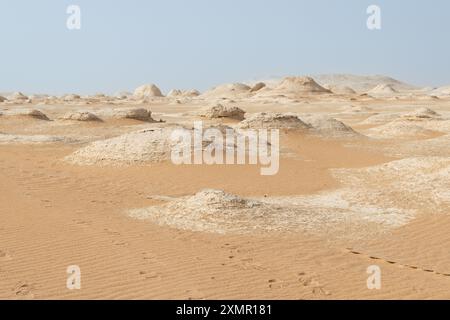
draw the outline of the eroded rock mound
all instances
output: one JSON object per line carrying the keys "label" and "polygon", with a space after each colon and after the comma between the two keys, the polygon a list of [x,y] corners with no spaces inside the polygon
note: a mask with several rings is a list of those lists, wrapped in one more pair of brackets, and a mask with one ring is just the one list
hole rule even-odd
{"label": "eroded rock mound", "polygon": [[439,213],[443,214],[447,214],[450,203],[450,195],[448,191],[450,188],[450,158],[446,157],[426,157],[419,157],[407,158],[367,168],[349,169],[333,169],[333,175],[338,179],[343,181],[344,185],[354,188],[354,196],[364,203],[378,204],[383,205],[386,209],[395,205],[404,212],[413,210],[412,211],[435,214]]}
{"label": "eroded rock mound", "polygon": [[42,111],[35,109],[16,109],[18,110],[13,110],[7,114],[4,115],[22,117],[48,121],[50,120]]}
{"label": "eroded rock mound", "polygon": [[63,101],[68,102],[75,101],[81,99],[81,97],[79,95],[75,94],[69,94],[62,97],[62,99]]}
{"label": "eroded rock mound", "polygon": [[215,87],[214,88],[206,92],[202,95],[208,98],[232,98],[240,96],[244,96],[246,94],[250,93],[251,88],[247,85],[240,83],[234,83],[230,84],[225,84]]}
{"label": "eroded rock mound", "polygon": [[349,95],[353,95],[356,94],[356,91],[349,87],[345,86],[339,86],[331,85],[326,87],[334,93],[337,94]]}
{"label": "eroded rock mound", "polygon": [[330,117],[322,115],[301,115],[300,118],[306,123],[312,126],[313,130],[322,136],[332,138],[346,138],[363,137],[349,126],[348,126],[342,122]]}
{"label": "eroded rock mound", "polygon": [[24,135],[4,134],[0,133],[0,144],[34,144],[53,143],[62,142],[67,143],[74,142],[74,140],[69,138],[57,136],[43,135]]}
{"label": "eroded rock mound", "polygon": [[73,112],[69,112],[62,116],[61,118],[62,120],[75,121],[89,122],[94,121],[101,121],[101,119],[94,114],[86,111],[77,111]]}
{"label": "eroded rock mound", "polygon": [[170,160],[172,143],[171,136],[174,128],[155,128],[153,129],[148,129],[126,134],[110,139],[100,141],[96,141],[66,157],[65,160],[75,164],[84,165],[129,165],[136,163],[142,163],[146,162],[155,163]]}
{"label": "eroded rock mound", "polygon": [[259,82],[254,85],[253,86],[250,90],[251,93],[256,92],[264,88],[265,86],[266,88],[266,84],[262,82]]}
{"label": "eroded rock mound", "polygon": [[384,124],[384,123],[393,121],[399,118],[401,114],[395,113],[383,113],[379,114],[376,114],[369,117],[363,121],[360,123],[364,125],[369,125]]}
{"label": "eroded rock mound", "polygon": [[167,97],[175,98],[184,97],[195,97],[200,95],[200,92],[194,89],[195,90],[185,90],[187,91],[176,89],[172,89],[167,95]]}
{"label": "eroded rock mound", "polygon": [[245,115],[245,111],[235,106],[225,106],[221,104],[216,105],[208,108],[200,113],[200,116],[205,118],[212,119],[223,118],[227,118],[239,120],[243,120]]}
{"label": "eroded rock mound", "polygon": [[269,129],[285,129],[304,130],[308,130],[312,127],[299,119],[297,115],[286,113],[287,114],[279,113],[257,113],[251,115],[244,120],[239,124],[239,128],[244,129],[260,129],[264,128]]}
{"label": "eroded rock mound", "polygon": [[[260,228],[264,225],[265,218],[270,218],[272,211],[276,206],[267,205],[256,200],[247,199],[231,194],[225,192],[221,190],[205,189],[192,196],[171,199],[168,203],[160,207],[152,207],[144,209],[130,210],[130,216],[139,219],[149,219],[157,223],[187,230],[201,231],[223,233],[237,231],[246,231],[249,227],[249,221]],[[267,229],[277,227],[273,225],[266,224]]]}
{"label": "eroded rock mound", "polygon": [[406,120],[396,120],[377,127],[369,129],[367,133],[370,137],[377,138],[387,139],[394,138],[421,138],[432,137],[436,132],[424,128],[418,125]]}
{"label": "eroded rock mound", "polygon": [[161,90],[154,84],[148,84],[138,87],[134,92],[134,96],[138,97],[139,98],[158,97],[162,97],[163,96]]}
{"label": "eroded rock mound", "polygon": [[285,77],[281,82],[275,89],[276,91],[285,93],[308,94],[331,93],[331,91],[319,85],[313,78],[309,77]]}
{"label": "eroded rock mound", "polygon": [[9,96],[8,95],[8,100],[11,101],[21,101],[28,100],[28,97],[23,94],[20,92],[14,92],[14,93]]}
{"label": "eroded rock mound", "polygon": [[365,106],[355,106],[352,105],[348,106],[343,110],[345,114],[346,113],[373,113],[373,109],[369,107]]}
{"label": "eroded rock mound", "polygon": [[117,92],[114,96],[116,99],[123,100],[127,99],[132,96],[133,96],[133,94],[129,92],[123,91],[119,92]]}
{"label": "eroded rock mound", "polygon": [[410,120],[419,120],[432,119],[436,119],[441,117],[441,115],[436,112],[435,111],[425,107],[424,108],[420,108],[414,111],[415,112],[408,113],[402,116],[404,118]]}
{"label": "eroded rock mound", "polygon": [[245,198],[218,190],[205,189],[194,195],[177,198],[159,197],[154,195],[153,199],[166,200],[166,204],[140,209],[129,210],[129,215],[137,219],[146,220],[163,225],[185,230],[219,233],[236,233],[285,232],[289,231],[319,233],[341,237],[366,237],[381,225],[385,228],[400,225],[408,220],[402,212],[391,210],[387,210],[381,207],[354,204],[355,209],[351,206],[342,204],[348,201],[359,201],[351,197],[355,192],[333,192],[308,196],[284,197]]}
{"label": "eroded rock mound", "polygon": [[398,92],[392,85],[388,84],[382,84],[378,85],[369,91],[368,93],[372,95],[390,95],[394,94]]}
{"label": "eroded rock mound", "polygon": [[[82,148],[65,158],[65,160],[74,164],[83,165],[93,165],[124,166],[145,163],[156,163],[172,160],[172,151],[183,150],[190,150],[191,157],[197,149],[205,152],[213,147],[224,152],[228,150],[237,150],[240,133],[228,126],[221,125],[206,127],[202,129],[217,129],[222,136],[227,135],[226,141],[217,142],[214,137],[204,137],[200,145],[193,144],[192,139],[182,140],[180,142],[180,137],[193,136],[199,128],[187,128],[179,126],[167,126],[141,130],[136,132],[129,133],[110,139],[93,142],[87,146]],[[247,153],[248,148],[251,143],[244,145]],[[253,142],[253,138],[249,138]]]}
{"label": "eroded rock mound", "polygon": [[114,109],[112,113],[112,117],[118,119],[130,119],[142,121],[151,122],[155,121],[152,117],[152,112],[149,110],[142,108],[117,108],[119,109]]}
{"label": "eroded rock mound", "polygon": [[167,97],[178,97],[182,96],[182,91],[178,89],[172,89],[167,95]]}

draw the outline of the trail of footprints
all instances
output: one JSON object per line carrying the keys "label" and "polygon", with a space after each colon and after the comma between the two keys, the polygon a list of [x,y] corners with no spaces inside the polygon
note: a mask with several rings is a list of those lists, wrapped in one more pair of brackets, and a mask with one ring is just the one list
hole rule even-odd
{"label": "trail of footprints", "polygon": [[[27,282],[18,282],[11,290],[15,296],[19,299],[33,299],[34,297],[33,290],[34,292],[34,285],[26,283]],[[13,260],[12,256],[8,251],[4,250],[0,250],[0,262],[4,262]]]}
{"label": "trail of footprints", "polygon": [[366,254],[355,250],[351,248],[346,248],[345,250],[349,253],[355,255],[363,256],[370,260],[379,261],[387,264],[394,265],[399,266],[397,267],[407,268],[412,270],[416,270],[428,273],[434,274],[445,277],[450,277],[450,273],[445,273],[437,271],[433,269],[425,268],[420,266],[407,264],[403,264],[396,261],[391,260],[387,260],[382,258],[371,255]]}
{"label": "trail of footprints", "polygon": [[[313,295],[324,296],[330,296],[331,292],[325,289],[325,287],[314,277],[303,272],[300,272],[296,274],[294,281],[288,280],[282,280],[273,278],[267,280],[268,287],[273,290],[280,289],[299,283],[303,287],[309,290]],[[254,259],[246,255],[251,252],[238,246],[233,245],[226,243],[220,247],[229,251],[228,260],[237,262],[233,263],[222,263],[221,266],[227,266],[237,267],[243,269],[254,269],[260,271],[267,271],[268,269],[260,264],[254,262]],[[238,256],[242,254],[244,255],[239,260]]]}

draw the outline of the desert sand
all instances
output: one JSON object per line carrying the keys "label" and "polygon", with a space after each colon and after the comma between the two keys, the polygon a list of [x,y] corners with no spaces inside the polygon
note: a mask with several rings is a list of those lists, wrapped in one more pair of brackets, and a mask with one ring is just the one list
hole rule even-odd
{"label": "desert sand", "polygon": [[[450,235],[450,97],[448,88],[418,88],[387,77],[376,76],[325,75],[316,77],[290,77],[245,83],[222,84],[203,92],[192,89],[174,89],[166,94],[154,84],[143,84],[132,93],[125,91],[112,95],[98,94],[91,96],[71,93],[60,96],[16,92],[0,96],[0,299],[423,299],[450,298]],[[170,160],[170,134],[175,127],[192,132],[193,121],[202,121],[206,126],[233,130],[270,128],[280,130],[280,166],[277,175],[263,176],[256,165],[174,165]],[[383,286],[378,290],[368,290],[366,269],[372,265],[380,266]],[[77,264],[81,270],[81,290],[68,290],[66,267]]]}

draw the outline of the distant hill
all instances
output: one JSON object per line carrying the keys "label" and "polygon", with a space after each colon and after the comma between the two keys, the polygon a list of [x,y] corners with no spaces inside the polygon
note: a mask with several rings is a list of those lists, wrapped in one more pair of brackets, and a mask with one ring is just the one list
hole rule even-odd
{"label": "distant hill", "polygon": [[317,82],[323,86],[330,86],[349,87],[358,92],[366,92],[371,90],[380,85],[387,85],[397,91],[417,90],[419,88],[412,85],[408,84],[387,76],[378,75],[366,76],[355,75],[347,74],[325,74],[321,75],[311,75]]}

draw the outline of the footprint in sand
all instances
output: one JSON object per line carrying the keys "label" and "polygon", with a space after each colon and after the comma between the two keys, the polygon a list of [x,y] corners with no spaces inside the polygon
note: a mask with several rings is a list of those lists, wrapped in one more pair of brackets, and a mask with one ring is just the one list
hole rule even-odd
{"label": "footprint in sand", "polygon": [[149,261],[147,262],[151,262],[155,260],[156,260],[156,255],[152,253],[144,252],[142,254],[144,260]]}
{"label": "footprint in sand", "polygon": [[28,284],[24,282],[20,282],[14,287],[12,291],[13,291],[16,297],[24,299],[32,299],[34,298],[34,294],[32,292],[34,288],[33,287],[33,286]]}
{"label": "footprint in sand", "polygon": [[106,228],[104,230],[108,235],[113,236],[120,236],[121,234],[119,232]]}
{"label": "footprint in sand", "polygon": [[185,299],[188,300],[203,300],[205,299],[205,295],[200,291],[196,289],[191,289],[193,290],[186,290],[185,293],[186,294]]}
{"label": "footprint in sand", "polygon": [[272,289],[281,289],[287,286],[286,285],[284,282],[283,282],[277,279],[271,279],[267,280],[269,288]]}
{"label": "footprint in sand", "polygon": [[74,219],[71,221],[78,225],[82,225],[89,226],[93,224],[91,223],[93,222],[84,220],[78,219]]}
{"label": "footprint in sand", "polygon": [[328,296],[332,294],[324,288],[320,283],[320,282],[313,278],[314,277],[306,276],[305,272],[301,272],[297,274],[298,278],[298,280],[304,287],[308,287],[311,288],[311,292],[315,295],[317,295]]}
{"label": "footprint in sand", "polygon": [[252,258],[241,258],[240,261],[242,268],[246,270],[249,269],[260,270],[258,271],[266,270],[266,268],[262,265],[253,261],[255,260]]}
{"label": "footprint in sand", "polygon": [[140,271],[139,274],[145,279],[161,280],[163,278],[161,274],[157,272],[151,271]]}
{"label": "footprint in sand", "polygon": [[12,260],[12,258],[10,254],[6,251],[0,250],[0,261],[8,261]]}
{"label": "footprint in sand", "polygon": [[114,240],[112,241],[113,245],[120,246],[128,246],[129,244],[130,243],[120,240]]}

